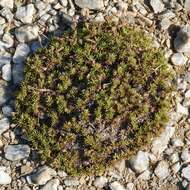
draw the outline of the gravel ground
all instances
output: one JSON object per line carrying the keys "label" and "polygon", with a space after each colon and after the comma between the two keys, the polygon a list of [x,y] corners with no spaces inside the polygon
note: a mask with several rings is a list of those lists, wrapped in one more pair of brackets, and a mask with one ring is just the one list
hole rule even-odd
{"label": "gravel ground", "polygon": [[[188,66],[190,62],[190,0],[184,0],[88,0],[0,0],[0,190],[102,190],[184,190],[190,190],[190,120],[189,116],[190,100],[190,69]],[[185,67],[185,71],[180,75],[176,75],[176,82],[178,91],[173,94],[173,100],[174,108],[170,114],[170,121],[160,136],[152,140],[152,145],[141,150],[130,160],[123,160],[115,164],[114,168],[109,168],[105,173],[100,176],[83,176],[75,178],[67,175],[64,171],[55,170],[47,166],[42,162],[38,160],[37,153],[27,145],[27,141],[20,130],[15,125],[10,123],[10,118],[13,113],[14,102],[12,98],[12,93],[15,87],[20,83],[23,78],[23,73],[24,63],[28,55],[40,47],[45,47],[51,35],[59,35],[68,27],[85,19],[95,22],[102,22],[109,16],[115,23],[122,19],[127,23],[134,26],[139,26],[155,39],[155,46],[164,48],[171,67],[175,71]]]}

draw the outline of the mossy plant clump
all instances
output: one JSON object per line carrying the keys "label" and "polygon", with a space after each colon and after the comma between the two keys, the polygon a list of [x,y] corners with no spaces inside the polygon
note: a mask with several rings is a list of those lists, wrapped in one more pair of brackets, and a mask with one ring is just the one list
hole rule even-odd
{"label": "mossy plant clump", "polygon": [[69,174],[74,175],[84,173],[88,173],[101,172],[117,159],[126,158],[150,141],[150,138],[157,134],[166,123],[168,119],[168,112],[171,107],[171,75],[162,51],[152,47],[152,40],[142,31],[124,26],[114,26],[108,23],[99,25],[85,24],[78,28],[65,33],[61,38],[57,39],[54,38],[48,48],[42,49],[28,59],[25,68],[25,78],[21,86],[16,95],[16,112],[14,120],[22,129],[34,148],[40,153],[42,159],[52,166],[63,169]]}

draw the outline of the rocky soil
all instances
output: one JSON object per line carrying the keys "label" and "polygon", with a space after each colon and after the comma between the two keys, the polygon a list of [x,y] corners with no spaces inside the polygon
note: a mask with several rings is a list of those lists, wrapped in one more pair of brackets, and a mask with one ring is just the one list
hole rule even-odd
{"label": "rocky soil", "polygon": [[[190,120],[189,116],[190,100],[190,18],[190,0],[125,0],[0,0],[0,190],[102,190],[100,189],[110,190],[190,190]],[[56,170],[47,166],[42,162],[38,160],[36,152],[30,148],[24,136],[17,126],[11,123],[10,119],[14,112],[14,102],[12,95],[15,88],[23,78],[23,73],[24,63],[27,57],[30,53],[34,52],[40,47],[45,47],[51,35],[59,35],[69,26],[85,19],[95,22],[103,22],[109,16],[115,23],[121,19],[131,25],[140,26],[150,35],[154,37],[156,47],[162,46],[164,48],[171,67],[174,71],[185,67],[185,71],[180,75],[176,75],[177,92],[173,94],[175,108],[170,112],[170,121],[159,137],[153,139],[152,145],[141,150],[131,160],[123,160],[117,163],[100,176],[90,176],[72,177],[67,175],[64,171]]]}

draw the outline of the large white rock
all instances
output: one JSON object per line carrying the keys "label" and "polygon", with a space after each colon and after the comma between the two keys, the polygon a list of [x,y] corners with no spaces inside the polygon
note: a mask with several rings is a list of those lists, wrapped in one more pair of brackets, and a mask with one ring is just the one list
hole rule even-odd
{"label": "large white rock", "polygon": [[27,182],[30,184],[45,185],[47,182],[48,181],[54,177],[55,175],[56,177],[56,171],[51,168],[47,166],[43,166],[39,168],[38,168],[36,172],[33,174],[29,176],[27,176]]}
{"label": "large white rock", "polygon": [[2,166],[0,166],[0,185],[5,185],[10,184],[12,180],[8,173],[6,172],[6,168]]}
{"label": "large white rock", "polygon": [[94,10],[98,10],[103,8],[104,7],[104,3],[103,0],[75,0],[75,3],[78,7],[82,8],[86,8]]}
{"label": "large white rock", "polygon": [[147,152],[139,151],[135,157],[130,160],[130,163],[133,170],[138,173],[142,173],[144,171],[148,169],[149,165],[149,154]]}
{"label": "large white rock", "polygon": [[6,7],[12,9],[13,9],[14,1],[15,0],[0,0],[0,6],[2,7]]}
{"label": "large white rock", "polygon": [[7,160],[14,161],[20,160],[25,158],[29,157],[30,151],[30,147],[28,145],[18,144],[16,145],[9,145],[5,146],[4,150],[5,154],[5,157]]}
{"label": "large white rock", "polygon": [[18,7],[16,13],[16,18],[18,19],[22,22],[26,24],[28,24],[32,23],[34,12],[35,14],[35,9],[33,4],[29,4],[25,6]]}
{"label": "large white rock", "polygon": [[158,138],[155,138],[152,143],[152,147],[151,149],[152,153],[158,156],[166,149],[170,139],[173,135],[175,131],[175,128],[170,126],[167,126],[165,129]]}
{"label": "large white rock", "polygon": [[0,135],[4,132],[9,129],[10,124],[8,118],[4,118],[0,120]]}
{"label": "large white rock", "polygon": [[18,41],[21,42],[28,42],[34,40],[38,38],[39,28],[37,25],[26,25],[22,26],[16,29],[15,31],[15,35]]}
{"label": "large white rock", "polygon": [[174,46],[177,52],[188,53],[190,53],[190,26],[188,25],[184,26],[183,26],[177,34],[177,36],[174,40]]}

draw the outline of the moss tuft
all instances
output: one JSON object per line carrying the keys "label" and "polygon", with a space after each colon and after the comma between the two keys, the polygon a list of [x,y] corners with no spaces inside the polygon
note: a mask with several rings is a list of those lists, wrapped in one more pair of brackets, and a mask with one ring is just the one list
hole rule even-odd
{"label": "moss tuft", "polygon": [[116,27],[109,23],[105,23],[101,25],[94,25],[86,24],[74,30],[67,32],[59,39],[54,38],[48,48],[42,49],[28,59],[25,69],[25,78],[21,86],[16,95],[16,113],[14,120],[24,131],[34,148],[38,150],[43,160],[55,167],[64,169],[67,173],[74,175],[87,172],[88,173],[101,172],[115,160],[128,157],[142,146],[150,141],[151,137],[157,134],[166,123],[168,119],[168,112],[171,107],[171,91],[170,82],[172,78],[162,51],[152,47],[152,40],[140,30],[129,28],[125,26]]}

